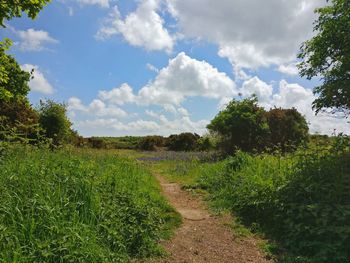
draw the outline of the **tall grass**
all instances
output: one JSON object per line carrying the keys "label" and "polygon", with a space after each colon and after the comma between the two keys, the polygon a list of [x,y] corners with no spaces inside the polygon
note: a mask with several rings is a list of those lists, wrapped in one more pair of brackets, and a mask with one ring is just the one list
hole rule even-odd
{"label": "tall grass", "polygon": [[166,164],[167,172],[172,179],[186,183],[192,187],[206,190],[210,203],[214,208],[229,210],[245,224],[258,231],[277,244],[270,246],[279,257],[279,262],[346,263],[350,261],[350,153],[349,148],[341,139],[332,146],[328,145],[323,149],[313,146],[308,149],[299,150],[295,153],[286,155],[274,155],[268,154],[252,155],[238,151],[235,156],[218,163],[205,163],[195,162]]}
{"label": "tall grass", "polygon": [[149,172],[135,162],[104,151],[85,151],[59,150],[54,152],[44,149],[37,149],[30,147],[13,147],[2,150],[0,160],[0,261],[7,262],[125,262],[132,258],[144,258],[162,253],[157,244],[159,239],[169,234],[173,225],[179,224],[179,218],[160,194],[159,187]]}

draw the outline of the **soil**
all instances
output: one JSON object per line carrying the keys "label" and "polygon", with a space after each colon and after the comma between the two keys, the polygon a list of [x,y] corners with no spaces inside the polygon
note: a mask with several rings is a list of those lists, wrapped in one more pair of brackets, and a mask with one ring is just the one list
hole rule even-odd
{"label": "soil", "polygon": [[161,244],[170,256],[152,261],[156,263],[171,263],[175,262],[188,263],[196,262],[217,263],[246,263],[250,262],[259,263],[271,263],[274,261],[266,257],[259,247],[260,240],[256,237],[236,237],[228,225],[232,222],[232,218],[227,215],[215,215],[209,212],[201,198],[181,189],[180,185],[176,183],[170,183],[162,176],[156,175],[162,187],[163,193],[170,203],[183,217],[183,222],[180,228],[176,232],[172,239],[165,241]]}

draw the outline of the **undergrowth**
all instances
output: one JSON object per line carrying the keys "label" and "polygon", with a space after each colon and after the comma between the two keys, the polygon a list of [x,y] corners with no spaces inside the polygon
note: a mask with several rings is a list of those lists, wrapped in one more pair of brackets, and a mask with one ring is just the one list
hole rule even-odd
{"label": "undergrowth", "polygon": [[174,227],[180,223],[180,218],[161,196],[159,187],[150,173],[134,161],[103,151],[82,151],[62,149],[56,151],[20,146],[1,148],[0,155],[0,262],[126,262],[133,258],[142,258],[160,255],[162,252],[158,245],[159,239],[169,237]]}

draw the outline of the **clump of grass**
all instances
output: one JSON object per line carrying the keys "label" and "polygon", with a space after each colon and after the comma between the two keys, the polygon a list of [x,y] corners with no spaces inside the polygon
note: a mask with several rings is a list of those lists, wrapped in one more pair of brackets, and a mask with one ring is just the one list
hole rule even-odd
{"label": "clump of grass", "polygon": [[5,262],[121,262],[134,258],[141,258],[159,255],[163,253],[157,244],[160,239],[169,236],[174,226],[180,223],[179,217],[160,194],[159,187],[150,173],[134,161],[102,151],[75,151],[61,150],[54,152],[44,149],[36,149],[29,147],[17,147],[3,151],[0,163],[0,258]]}

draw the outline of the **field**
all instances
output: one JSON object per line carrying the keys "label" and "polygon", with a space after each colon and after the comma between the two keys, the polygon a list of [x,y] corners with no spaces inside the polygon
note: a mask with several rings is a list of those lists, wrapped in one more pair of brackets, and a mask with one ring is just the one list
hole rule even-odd
{"label": "field", "polygon": [[180,223],[180,218],[160,194],[159,186],[150,173],[134,160],[119,155],[111,151],[64,149],[53,151],[20,146],[12,146],[1,151],[0,172],[0,257],[2,262],[124,262],[132,258],[141,258],[159,255],[163,253],[158,244],[159,240],[170,236],[174,227]]}
{"label": "field", "polygon": [[215,153],[197,152],[146,152],[127,150],[106,150],[80,149],[69,147],[53,150],[44,147],[22,146],[11,144],[0,149],[0,258],[4,262],[127,262],[131,260],[158,257],[166,254],[159,244],[161,240],[170,238],[181,222],[181,217],[165,200],[154,174],[160,175],[170,182],[176,182],[189,192],[205,199],[214,214],[223,212],[232,214],[234,219],[232,223],[233,236],[259,236],[269,241],[261,245],[267,254],[278,262],[300,262],[305,263],[348,262],[350,242],[350,158],[348,141],[339,138],[325,147],[313,143],[307,148],[291,153],[260,154],[256,155],[240,152],[225,159],[219,159]]}

